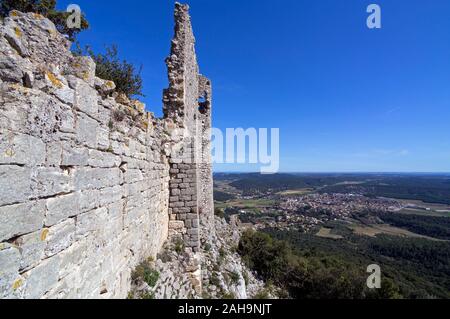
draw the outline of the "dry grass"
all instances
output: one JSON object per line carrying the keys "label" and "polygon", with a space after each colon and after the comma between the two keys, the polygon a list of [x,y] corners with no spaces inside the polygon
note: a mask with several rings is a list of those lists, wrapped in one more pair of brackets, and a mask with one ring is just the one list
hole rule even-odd
{"label": "dry grass", "polygon": [[338,240],[343,239],[343,237],[339,235],[332,234],[332,229],[323,227],[323,228],[319,229],[321,230],[316,234],[317,237],[333,239],[334,240]]}

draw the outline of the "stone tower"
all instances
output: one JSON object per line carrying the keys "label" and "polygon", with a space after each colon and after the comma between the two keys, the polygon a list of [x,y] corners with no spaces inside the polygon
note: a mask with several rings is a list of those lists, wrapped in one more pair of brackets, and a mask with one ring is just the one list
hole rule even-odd
{"label": "stone tower", "polygon": [[212,169],[210,147],[211,113],[211,100],[212,92],[210,80],[200,74],[195,51],[195,43],[188,6],[177,3],[175,9],[175,35],[172,41],[171,53],[166,61],[168,68],[169,88],[164,91],[164,116],[172,124],[167,128],[173,139],[170,161],[170,202],[169,207],[170,219],[169,228],[174,236],[183,236],[185,245],[197,253],[200,249],[200,240],[203,234],[211,233],[213,216]]}

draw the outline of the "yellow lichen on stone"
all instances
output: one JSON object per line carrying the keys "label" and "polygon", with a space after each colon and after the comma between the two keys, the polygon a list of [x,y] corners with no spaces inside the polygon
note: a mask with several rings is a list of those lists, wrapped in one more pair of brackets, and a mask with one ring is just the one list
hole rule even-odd
{"label": "yellow lichen on stone", "polygon": [[15,26],[14,31],[17,37],[20,37],[18,38],[22,37],[22,30],[21,32],[20,28],[16,27]]}
{"label": "yellow lichen on stone", "polygon": [[14,11],[11,11],[10,15],[13,17],[17,17],[18,16],[18,12],[16,10],[12,10]]}
{"label": "yellow lichen on stone", "polygon": [[58,88],[62,88],[63,86],[61,82],[54,74],[50,72],[46,72],[46,75],[49,80],[52,84]]}
{"label": "yellow lichen on stone", "polygon": [[107,80],[106,85],[108,88],[113,88],[114,87],[114,83],[112,81],[108,81]]}
{"label": "yellow lichen on stone", "polygon": [[13,284],[12,288],[14,289],[12,290],[16,290],[20,288],[23,284],[23,280],[21,279],[17,279]]}
{"label": "yellow lichen on stone", "polygon": [[14,150],[12,148],[8,148],[5,152],[6,157],[13,157],[15,154]]}
{"label": "yellow lichen on stone", "polygon": [[82,73],[82,77],[86,82],[89,78],[89,72],[87,71],[83,71]]}
{"label": "yellow lichen on stone", "polygon": [[49,233],[49,229],[43,229],[41,233],[40,239],[42,240],[40,241],[44,241],[46,240]]}
{"label": "yellow lichen on stone", "polygon": [[35,19],[36,19],[40,20],[44,18],[41,14],[37,13],[34,13],[33,15]]}

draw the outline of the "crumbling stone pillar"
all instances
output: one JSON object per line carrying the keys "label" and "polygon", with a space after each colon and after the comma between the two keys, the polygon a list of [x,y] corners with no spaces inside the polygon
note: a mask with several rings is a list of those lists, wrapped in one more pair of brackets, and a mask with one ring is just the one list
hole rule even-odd
{"label": "crumbling stone pillar", "polygon": [[[212,175],[209,142],[209,130],[211,126],[210,109],[211,85],[209,80],[200,75],[195,52],[195,40],[192,29],[188,6],[176,3],[175,12],[175,34],[172,44],[171,53],[166,61],[168,69],[170,87],[164,91],[164,110],[165,118],[173,121],[173,126],[168,129],[177,142],[173,145],[170,160],[170,202],[169,207],[170,219],[169,228],[171,236],[183,236],[185,246],[192,248],[194,252],[200,251],[200,216],[212,215]],[[206,151],[202,147],[206,145]]]}

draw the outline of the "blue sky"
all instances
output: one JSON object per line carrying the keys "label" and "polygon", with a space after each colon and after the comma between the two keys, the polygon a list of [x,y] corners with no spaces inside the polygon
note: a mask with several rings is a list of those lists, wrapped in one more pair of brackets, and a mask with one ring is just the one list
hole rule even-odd
{"label": "blue sky", "polygon": [[[197,53],[202,73],[211,78],[214,86],[214,126],[218,128],[280,128],[280,170],[284,172],[345,172],[349,171],[376,172],[450,172],[450,0],[398,0],[394,1],[332,0],[303,1],[295,0],[229,0],[225,1],[189,0],[197,44]],[[173,33],[173,1],[161,0],[144,1],[130,0],[125,2],[78,0],[92,27],[79,36],[81,44],[90,44],[97,51],[109,44],[117,43],[122,57],[138,64],[142,62],[147,108],[160,116],[162,112],[161,92],[167,85],[165,58],[168,54]],[[382,7],[382,30],[369,30],[366,25],[366,7],[373,2]],[[250,165],[216,165],[215,171],[252,171],[258,168]],[[60,7],[64,7],[71,1],[59,1]]]}

